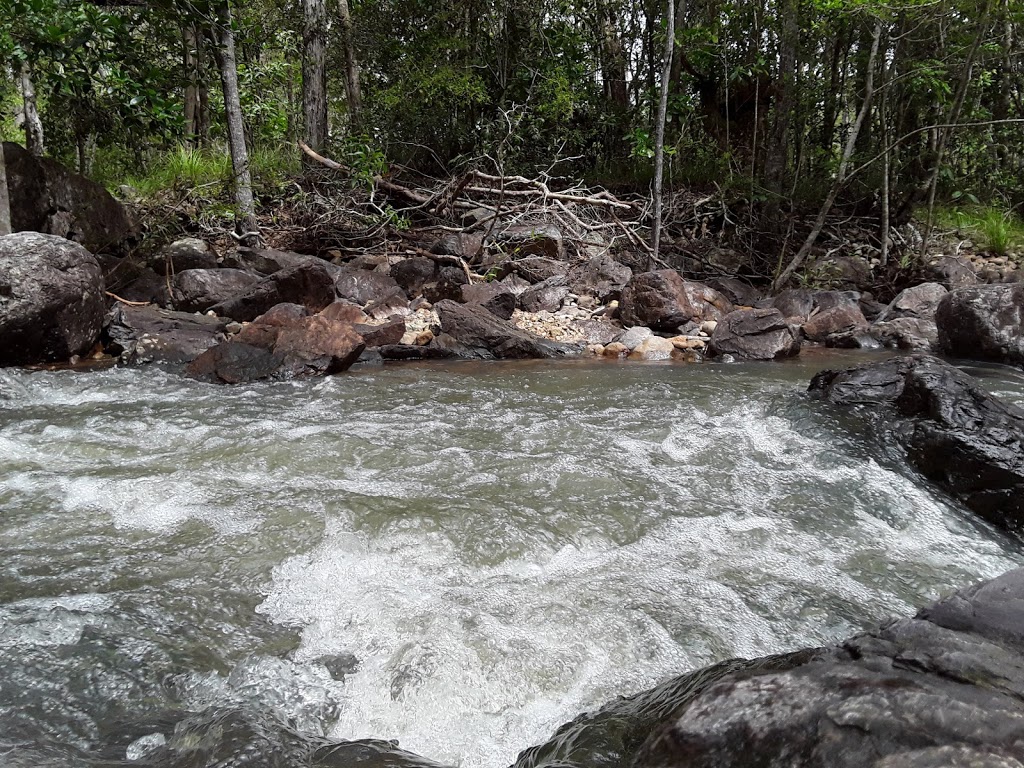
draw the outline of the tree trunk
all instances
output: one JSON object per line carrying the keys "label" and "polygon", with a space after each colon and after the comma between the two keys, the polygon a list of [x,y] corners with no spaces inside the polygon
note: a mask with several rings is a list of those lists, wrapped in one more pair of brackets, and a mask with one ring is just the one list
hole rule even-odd
{"label": "tree trunk", "polygon": [[792,125],[796,90],[797,50],[799,43],[798,9],[796,0],[781,0],[779,9],[781,29],[779,39],[779,66],[771,128],[765,147],[764,171],[765,185],[772,195],[766,209],[768,221],[781,226],[778,215],[782,199],[788,193],[787,174],[789,167],[789,139]]}
{"label": "tree trunk", "polygon": [[786,283],[807,257],[823,227],[827,216],[845,180],[848,167],[856,145],[857,139],[871,105],[874,91],[874,75],[880,38],[882,31],[882,23],[879,19],[875,24],[865,81],[864,96],[861,106],[847,139],[836,177],[820,210],[810,233],[794,257],[782,272],[773,281],[772,290],[776,291]]}
{"label": "tree trunk", "polygon": [[200,135],[199,124],[200,101],[199,96],[199,72],[198,59],[200,54],[198,48],[198,38],[194,24],[186,23],[183,28],[183,65],[186,82],[183,107],[184,114],[185,134],[189,143],[198,144]]}
{"label": "tree trunk", "polygon": [[616,114],[621,115],[628,111],[629,104],[626,77],[626,55],[619,32],[614,10],[610,8],[607,0],[599,0],[597,7],[601,29],[602,65],[605,95]]}
{"label": "tree trunk", "polygon": [[322,151],[326,142],[328,129],[326,58],[327,20],[326,0],[302,0],[304,19],[302,49],[302,95],[304,126],[304,139],[307,145],[317,151]]}
{"label": "tree trunk", "polygon": [[260,241],[259,225],[256,216],[243,117],[240,100],[234,39],[230,9],[226,2],[219,6],[217,13],[217,25],[211,31],[214,42],[214,54],[220,71],[226,115],[228,140],[234,177],[234,195],[236,210],[236,228],[239,241],[246,245],[258,245]]}
{"label": "tree trunk", "polygon": [[652,235],[652,254],[648,268],[653,270],[654,260],[660,256],[660,247],[663,199],[662,190],[664,159],[664,139],[669,89],[673,59],[675,23],[675,0],[666,0],[667,12],[666,37],[661,78],[660,96],[656,128],[654,193],[654,221]]}
{"label": "tree trunk", "polygon": [[350,122],[353,126],[358,126],[361,120],[362,105],[359,67],[355,49],[354,28],[349,6],[348,0],[338,0],[339,14],[340,23],[342,28],[342,38],[345,57],[345,86]]}
{"label": "tree trunk", "polygon": [[26,148],[33,156],[42,156],[45,152],[43,127],[38,111],[30,64],[26,61],[21,63],[19,81],[23,103],[24,127],[26,138]]}
{"label": "tree trunk", "polygon": [[9,193],[7,181],[5,160],[2,142],[0,142],[0,236],[10,234],[12,229]]}

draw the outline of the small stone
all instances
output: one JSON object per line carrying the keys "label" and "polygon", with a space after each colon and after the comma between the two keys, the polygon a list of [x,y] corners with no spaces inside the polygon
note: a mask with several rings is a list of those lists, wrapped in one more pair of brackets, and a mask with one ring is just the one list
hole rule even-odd
{"label": "small stone", "polygon": [[624,345],[631,351],[653,335],[653,331],[649,327],[643,326],[635,326],[625,331],[617,340]]}
{"label": "small stone", "polygon": [[600,344],[587,345],[586,349],[587,353],[593,356],[603,356],[606,348]]}
{"label": "small stone", "polygon": [[698,337],[686,336],[677,336],[670,339],[674,347],[678,350],[703,350],[706,346],[706,341]]}
{"label": "small stone", "polygon": [[714,320],[709,320],[702,322],[700,328],[701,334],[709,336],[713,334],[718,325],[718,322]]}
{"label": "small stone", "polygon": [[633,349],[629,356],[631,359],[650,360],[664,360],[669,359],[675,348],[672,342],[668,339],[661,337],[652,335],[646,339]]}
{"label": "small stone", "polygon": [[238,333],[242,330],[243,326],[242,324],[236,321],[233,321],[225,326],[226,333],[233,335]]}
{"label": "small stone", "polygon": [[212,310],[207,310],[205,314],[206,316],[211,317],[217,317],[217,313]]}
{"label": "small stone", "polygon": [[603,355],[607,357],[623,357],[630,353],[630,349],[626,345],[617,341],[604,346]]}

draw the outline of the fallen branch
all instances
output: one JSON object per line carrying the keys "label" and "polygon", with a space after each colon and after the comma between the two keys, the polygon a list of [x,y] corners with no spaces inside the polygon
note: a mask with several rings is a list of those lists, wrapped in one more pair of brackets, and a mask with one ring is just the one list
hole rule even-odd
{"label": "fallen branch", "polygon": [[144,301],[131,301],[123,298],[109,291],[105,291],[105,295],[109,296],[117,301],[129,306],[148,306],[152,302]]}

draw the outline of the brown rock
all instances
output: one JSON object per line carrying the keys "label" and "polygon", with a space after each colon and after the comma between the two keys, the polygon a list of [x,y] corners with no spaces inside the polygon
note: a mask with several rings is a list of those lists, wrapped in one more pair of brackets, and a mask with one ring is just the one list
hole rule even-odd
{"label": "brown rock", "polygon": [[800,340],[787,324],[782,314],[775,308],[759,309],[737,310],[725,316],[719,323],[710,341],[710,350],[717,355],[729,354],[738,359],[755,360],[770,360],[799,354]]}
{"label": "brown rock", "polygon": [[335,298],[334,279],[323,262],[307,262],[297,266],[278,271],[260,280],[244,291],[211,307],[215,313],[242,322],[251,321],[278,304],[289,303],[300,304],[315,313],[332,304]]}

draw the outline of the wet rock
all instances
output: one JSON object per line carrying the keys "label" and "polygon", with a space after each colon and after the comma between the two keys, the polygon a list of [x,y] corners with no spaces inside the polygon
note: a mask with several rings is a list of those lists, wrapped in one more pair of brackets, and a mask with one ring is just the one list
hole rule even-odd
{"label": "wet rock", "polygon": [[226,329],[226,323],[223,319],[167,310],[154,307],[138,307],[128,306],[118,303],[111,311],[104,334],[105,348],[108,353],[119,357],[123,364],[135,364],[158,362],[181,364],[190,362],[221,340]]}
{"label": "wet rock", "polygon": [[642,325],[656,330],[673,331],[691,321],[720,320],[733,307],[726,298],[704,284],[685,281],[673,270],[661,270],[639,274],[633,277],[623,290],[619,308],[620,317],[625,326]]}
{"label": "wet rock", "polygon": [[645,326],[633,326],[625,331],[614,340],[624,345],[630,352],[653,335],[653,331],[649,328]]}
{"label": "wet rock", "polygon": [[736,307],[752,307],[763,298],[762,292],[741,279],[732,277],[719,277],[706,281],[707,285],[720,293]]}
{"label": "wet rock", "polygon": [[930,351],[937,342],[937,329],[935,321],[935,313],[938,304],[947,292],[944,287],[936,283],[925,283],[903,291],[888,305],[879,314],[870,329],[871,336],[886,346],[915,351]]}
{"label": "wet rock", "polygon": [[302,305],[314,312],[319,311],[330,305],[335,300],[335,290],[333,277],[323,263],[308,262],[278,271],[260,280],[244,291],[211,307],[216,314],[242,322],[251,321],[280,303],[293,303]]}
{"label": "wet rock", "polygon": [[206,242],[197,238],[182,238],[160,249],[151,260],[150,265],[153,270],[162,276],[173,275],[186,270],[201,269],[216,269],[218,265],[218,256],[215,250]]}
{"label": "wet rock", "polygon": [[205,312],[216,304],[226,301],[243,292],[258,282],[259,278],[247,272],[234,269],[188,269],[175,274],[171,281],[170,299],[175,309],[185,312]]}
{"label": "wet rock", "polygon": [[730,355],[739,360],[772,360],[799,354],[801,344],[797,335],[786,322],[785,318],[779,310],[772,308],[737,310],[722,318],[710,339],[709,349],[713,355]]}
{"label": "wet rock", "polygon": [[543,311],[556,312],[561,308],[563,300],[570,294],[566,276],[554,276],[542,282],[532,286],[521,294],[519,298],[519,306],[526,312],[539,312]]}
{"label": "wet rock", "polygon": [[482,306],[496,316],[505,320],[510,320],[515,310],[518,296],[503,282],[489,282],[485,283],[466,284],[462,286],[462,299],[464,303]]}
{"label": "wet rock", "polygon": [[926,355],[912,355],[840,371],[824,371],[815,376],[810,385],[811,394],[842,406],[866,406],[865,417],[878,419],[876,426],[883,431],[883,439],[894,439],[904,446],[910,463],[981,516],[1003,528],[1018,531],[1024,528],[1024,412],[987,393],[968,375],[953,366]]}
{"label": "wet rock", "polygon": [[97,259],[82,246],[60,237],[32,232],[21,232],[0,237],[0,366],[62,361],[90,351],[99,337],[106,313],[103,276]]}
{"label": "wet rock", "polygon": [[938,348],[944,353],[956,357],[986,360],[1024,366],[1024,283],[1002,285],[978,285],[957,289],[944,296],[939,303],[935,317],[938,334]]}
{"label": "wet rock", "polygon": [[300,377],[339,373],[354,364],[367,345],[349,322],[349,309],[330,309],[315,315],[304,314],[305,306],[282,303],[247,326],[233,339],[211,348],[196,358],[187,369],[189,376],[210,382],[234,384],[266,379],[282,380]]}
{"label": "wet rock", "polygon": [[919,612],[915,617],[888,622],[837,645],[751,660],[733,659],[671,679],[650,690],[609,703],[562,726],[548,742],[521,752],[513,768],[589,768],[593,766],[647,768],[882,768],[1019,765],[1024,758],[1024,569],[1017,569],[975,587],[968,588]]}
{"label": "wet rock", "polygon": [[382,346],[378,350],[383,360],[407,361],[447,359],[456,356],[445,349],[434,346],[422,345],[396,344]]}
{"label": "wet rock", "polygon": [[[469,351],[460,355],[484,359],[492,358],[554,358],[572,356],[580,352],[576,347],[540,339],[495,316],[481,307],[461,304],[451,301],[443,301],[436,304],[434,308],[438,315],[443,333]],[[431,342],[432,346],[444,346],[448,343],[439,338]]]}
{"label": "wet rock", "polygon": [[532,225],[517,225],[495,230],[486,242],[487,249],[517,258],[534,255],[561,261],[565,259],[565,250],[562,232],[556,225],[543,223]]}
{"label": "wet rock", "polygon": [[630,359],[653,361],[654,360],[665,360],[670,359],[675,349],[673,342],[668,339],[651,335],[646,338],[633,348],[629,355]]}
{"label": "wet rock", "polygon": [[10,202],[11,225],[15,232],[30,231],[54,235],[78,242],[87,250],[93,253],[122,251],[127,243],[137,236],[138,228],[124,207],[100,185],[70,171],[51,159],[34,157],[18,144],[4,142],[0,147],[4,154]]}
{"label": "wet rock", "polygon": [[631,349],[626,345],[620,342],[614,341],[604,346],[602,355],[606,357],[624,357],[628,355]]}
{"label": "wet rock", "polygon": [[616,261],[607,253],[572,266],[565,276],[571,292],[580,296],[593,296],[600,304],[620,298],[622,290],[632,277],[632,269]]}

